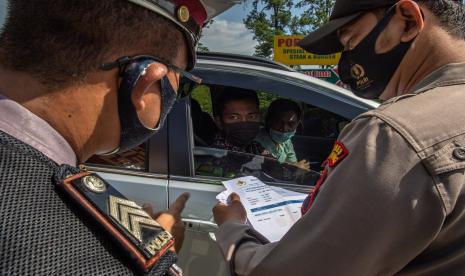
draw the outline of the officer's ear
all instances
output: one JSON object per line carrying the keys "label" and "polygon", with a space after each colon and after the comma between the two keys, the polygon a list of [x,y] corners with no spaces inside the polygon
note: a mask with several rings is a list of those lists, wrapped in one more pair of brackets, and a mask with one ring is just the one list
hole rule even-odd
{"label": "officer's ear", "polygon": [[[140,77],[135,86],[132,92],[131,97],[132,102],[135,108],[138,113],[143,111],[148,108],[153,108],[149,104],[153,103],[153,97],[158,98],[157,102],[161,103],[161,93],[160,80],[166,75],[168,71],[165,65],[158,63],[151,63],[146,69],[144,74]],[[161,106],[158,107],[161,108]]]}
{"label": "officer's ear", "polygon": [[424,29],[424,20],[422,12],[419,6],[416,2],[409,0],[402,0],[398,2],[396,8],[396,12],[395,16],[405,22],[405,26],[404,31],[400,38],[402,42],[408,42],[417,37],[420,32]]}

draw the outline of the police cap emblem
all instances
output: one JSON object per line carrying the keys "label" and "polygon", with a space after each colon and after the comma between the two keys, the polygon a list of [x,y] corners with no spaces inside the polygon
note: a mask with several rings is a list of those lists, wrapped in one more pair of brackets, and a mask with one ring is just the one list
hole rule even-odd
{"label": "police cap emblem", "polygon": [[184,23],[188,22],[190,17],[190,13],[188,8],[185,6],[180,6],[177,10],[177,16],[178,20]]}

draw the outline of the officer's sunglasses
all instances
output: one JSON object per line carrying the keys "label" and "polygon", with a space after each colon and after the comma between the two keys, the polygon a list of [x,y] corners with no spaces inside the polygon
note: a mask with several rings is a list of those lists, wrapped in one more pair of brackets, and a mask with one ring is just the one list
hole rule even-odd
{"label": "officer's sunglasses", "polygon": [[[180,78],[184,77],[197,84],[201,84],[203,79],[190,73],[182,69],[162,60],[162,59],[154,56],[146,55],[139,55],[137,56],[127,56],[120,58],[115,61],[108,63],[104,63],[99,66],[100,69],[106,71],[111,70],[115,68],[119,68],[119,74],[122,75],[127,65],[139,58],[146,58],[151,59],[164,65],[168,68],[168,70],[179,74]],[[182,98],[189,95],[189,93],[179,91],[177,95],[178,98]]]}

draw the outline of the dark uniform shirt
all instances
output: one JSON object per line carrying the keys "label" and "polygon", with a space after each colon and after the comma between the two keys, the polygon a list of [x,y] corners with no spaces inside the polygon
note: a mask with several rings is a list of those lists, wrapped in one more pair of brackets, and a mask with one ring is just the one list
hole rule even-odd
{"label": "dark uniform shirt", "polygon": [[[108,234],[82,213],[81,209],[60,192],[55,185],[68,175],[79,171],[69,165],[76,165],[76,157],[66,140],[48,124],[20,105],[3,97],[0,101],[0,203],[1,207],[0,218],[0,275],[132,275],[141,272]],[[143,274],[162,276],[170,267],[175,258],[173,253],[167,253],[148,271]]]}

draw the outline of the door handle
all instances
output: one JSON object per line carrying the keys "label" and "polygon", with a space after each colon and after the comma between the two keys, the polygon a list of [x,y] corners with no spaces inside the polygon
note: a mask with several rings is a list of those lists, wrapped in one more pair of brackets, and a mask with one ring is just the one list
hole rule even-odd
{"label": "door handle", "polygon": [[195,231],[204,232],[212,232],[217,230],[218,228],[217,224],[213,222],[209,221],[202,220],[196,219],[182,218],[182,220],[186,228],[187,229]]}
{"label": "door handle", "polygon": [[198,232],[199,230],[199,225],[200,225],[199,221],[194,219],[190,219],[182,218],[182,221],[184,225],[186,230],[194,231]]}
{"label": "door handle", "polygon": [[205,233],[207,233],[212,240],[216,242],[216,236],[215,238],[214,231],[218,230],[218,226],[216,223],[209,221],[194,219],[183,218],[182,220],[187,230]]}

